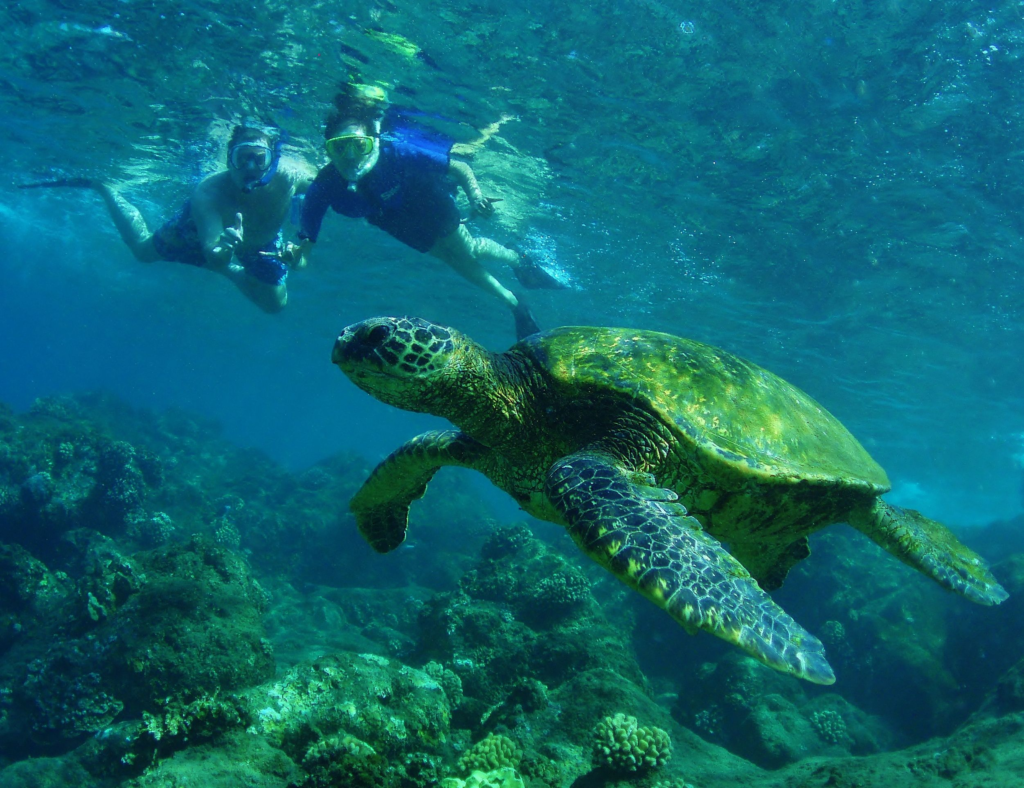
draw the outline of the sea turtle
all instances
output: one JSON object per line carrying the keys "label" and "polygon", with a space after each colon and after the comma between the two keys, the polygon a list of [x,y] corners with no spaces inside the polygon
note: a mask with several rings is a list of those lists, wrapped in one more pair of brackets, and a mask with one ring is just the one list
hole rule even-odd
{"label": "sea turtle", "polygon": [[997,604],[1008,596],[975,553],[961,544],[946,527],[914,511],[887,504],[879,496],[891,488],[886,474],[842,424],[806,394],[759,366],[708,345],[659,332],[599,327],[563,327],[529,336],[504,353],[492,353],[453,329],[413,317],[379,317],[345,327],[334,346],[332,360],[358,386],[389,405],[445,417],[460,429],[428,432],[410,440],[381,462],[350,502],[360,531],[377,552],[393,551],[405,539],[410,502],[423,496],[428,482],[442,465],[474,468],[512,496],[530,515],[565,526],[582,551],[661,607],[690,632],[702,629],[733,643],[769,666],[822,685],[835,681],[820,644],[765,593],[780,586],[792,565],[809,555],[808,534],[844,520],[904,562],[976,603]]}

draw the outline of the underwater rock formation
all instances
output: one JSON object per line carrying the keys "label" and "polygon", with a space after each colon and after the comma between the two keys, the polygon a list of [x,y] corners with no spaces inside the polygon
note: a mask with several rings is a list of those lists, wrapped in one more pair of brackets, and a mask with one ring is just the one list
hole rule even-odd
{"label": "underwater rock formation", "polygon": [[690,690],[680,693],[672,710],[675,719],[707,740],[726,747],[731,751],[766,768],[774,768],[818,754],[868,754],[883,751],[895,738],[880,720],[872,718],[835,693],[815,692],[809,695],[806,688],[794,679],[779,674],[742,655],[727,654],[717,663],[705,663]]}
{"label": "underwater rock formation", "polygon": [[[361,460],[339,456],[292,475],[260,455],[224,444],[210,426],[179,412],[154,415],[134,412],[105,397],[47,400],[23,416],[0,413],[0,785],[162,788],[192,784],[270,788],[466,788],[556,788],[639,785],[643,788],[778,788],[785,785],[854,785],[887,788],[910,775],[923,786],[1011,775],[1024,744],[1023,636],[1024,556],[1013,549],[1014,528],[1000,531],[994,572],[1012,593],[998,621],[973,606],[947,616],[939,593],[882,573],[870,585],[856,581],[881,565],[836,534],[819,544],[818,576],[805,578],[819,593],[786,602],[822,636],[841,678],[829,692],[809,687],[728,650],[710,651],[702,641],[646,624],[645,607],[613,583],[592,585],[569,544],[537,538],[526,523],[496,527],[457,476],[437,478],[451,492],[418,509],[417,541],[387,557],[366,553],[343,506],[366,468]],[[949,724],[950,736],[886,753],[915,730],[904,717],[922,711],[919,732]],[[908,705],[895,714],[891,699],[871,694],[892,691]],[[783,593],[802,594],[800,567]],[[925,631],[916,644],[905,640],[918,622]],[[30,531],[45,526],[45,543]],[[593,747],[597,722],[603,745]]]}
{"label": "underwater rock formation", "polygon": [[247,731],[281,749],[308,772],[305,788],[342,784],[357,786],[396,786],[412,780],[438,780],[450,732],[452,704],[447,689],[429,674],[378,655],[342,653],[295,666],[280,678],[239,694],[252,722]]}
{"label": "underwater rock formation", "polygon": [[121,534],[130,523],[145,516],[144,502],[163,482],[162,461],[149,450],[115,438],[87,415],[86,403],[70,397],[37,400],[30,412],[19,418],[7,411],[0,418],[0,541],[21,543],[45,557],[62,534],[77,527],[88,527],[107,534]]}
{"label": "underwater rock formation", "polygon": [[548,688],[556,687],[581,671],[600,667],[616,672],[625,680],[643,685],[643,678],[622,635],[605,620],[590,593],[586,578],[571,564],[533,536],[523,524],[498,528],[483,546],[479,562],[461,578],[459,590],[438,595],[427,603],[421,616],[421,657],[439,660],[461,677],[465,694],[484,707],[503,703],[525,680],[533,680]]}
{"label": "underwater rock formation", "polygon": [[161,713],[167,706],[255,684],[274,673],[272,650],[264,635],[260,618],[267,599],[240,558],[201,539],[131,556],[122,555],[108,538],[77,530],[81,564],[90,566],[63,598],[62,619],[37,622],[37,629],[21,638],[3,658],[4,671],[14,675],[13,690],[5,701],[11,708],[0,724],[0,743],[24,750],[26,740],[46,749],[57,748],[107,728],[123,711],[132,716]]}

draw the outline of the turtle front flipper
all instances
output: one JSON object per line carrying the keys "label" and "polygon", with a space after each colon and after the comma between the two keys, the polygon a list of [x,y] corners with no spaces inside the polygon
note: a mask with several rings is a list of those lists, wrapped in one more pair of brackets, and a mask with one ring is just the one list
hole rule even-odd
{"label": "turtle front flipper", "polygon": [[822,644],[773,602],[738,561],[690,517],[673,492],[636,483],[637,476],[603,451],[583,450],[560,460],[551,467],[546,480],[546,495],[567,522],[574,541],[592,558],[666,611],[689,631],[702,629],[732,643],[769,666],[819,684],[831,684],[836,679],[825,658]]}
{"label": "turtle front flipper", "polygon": [[476,465],[490,454],[490,449],[457,430],[444,430],[424,433],[408,441],[393,452],[377,466],[350,502],[350,509],[354,514],[361,534],[377,552],[386,553],[396,548],[405,540],[408,524],[409,508],[412,502],[425,494],[429,482],[441,467],[452,465],[479,469]]}
{"label": "turtle front flipper", "polygon": [[915,510],[893,506],[877,498],[871,507],[852,513],[849,523],[903,562],[927,575],[944,587],[959,594],[974,602],[985,605],[999,604],[1009,595],[990,572],[982,558],[961,543],[945,525],[930,519]]}

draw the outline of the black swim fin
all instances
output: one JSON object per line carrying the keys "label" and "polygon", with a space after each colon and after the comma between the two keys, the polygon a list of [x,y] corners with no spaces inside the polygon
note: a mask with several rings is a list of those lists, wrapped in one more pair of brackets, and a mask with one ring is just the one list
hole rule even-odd
{"label": "black swim fin", "polygon": [[529,289],[568,289],[569,285],[563,282],[546,269],[532,260],[529,255],[521,255],[519,266],[514,269],[515,275],[522,285]]}
{"label": "black swim fin", "polygon": [[19,189],[50,188],[72,187],[75,188],[91,188],[95,186],[95,181],[87,178],[66,178],[56,180],[35,182],[17,185]]}
{"label": "black swim fin", "polygon": [[529,308],[524,300],[519,299],[517,306],[513,310],[513,315],[515,320],[516,334],[517,341],[521,340],[533,334],[537,333],[541,330],[539,326],[536,322]]}

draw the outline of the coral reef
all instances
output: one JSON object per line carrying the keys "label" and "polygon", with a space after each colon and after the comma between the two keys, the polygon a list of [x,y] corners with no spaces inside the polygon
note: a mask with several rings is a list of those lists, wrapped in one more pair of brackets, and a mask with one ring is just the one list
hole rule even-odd
{"label": "coral reef", "polygon": [[197,538],[187,543],[129,557],[121,555],[107,538],[79,530],[75,544],[84,551],[78,562],[89,571],[79,579],[75,593],[67,596],[63,609],[67,618],[25,640],[9,655],[12,666],[31,654],[31,658],[18,670],[10,700],[14,712],[0,726],[0,740],[27,736],[44,745],[104,730],[123,710],[134,715],[166,713],[167,707],[262,681],[274,672],[273,652],[264,636],[260,618],[267,600],[241,559]]}
{"label": "coral reef", "polygon": [[478,742],[459,759],[459,768],[466,772],[479,771],[492,771],[504,768],[516,769],[519,765],[522,756],[522,752],[515,742],[506,736],[498,734],[492,734]]}
{"label": "coral reef", "polygon": [[861,754],[879,752],[893,740],[894,734],[877,720],[865,714],[838,695],[830,693],[808,695],[805,686],[744,656],[728,654],[717,663],[706,663],[699,673],[699,687],[695,692],[679,695],[673,708],[675,718],[708,740],[722,745],[760,765],[772,768],[815,754],[840,751]]}
{"label": "coral reef", "polygon": [[[20,786],[76,784],[88,788],[165,788],[193,784],[271,788],[468,788],[569,788],[572,784],[667,788],[833,784],[880,788],[908,772],[924,784],[1010,770],[1021,742],[1024,557],[1007,548],[994,570],[1013,595],[998,611],[973,609],[948,616],[930,589],[882,579],[867,585],[854,580],[874,572],[871,555],[832,535],[822,543],[821,576],[806,581],[828,592],[802,601],[835,662],[850,674],[829,690],[805,686],[739,654],[648,622],[646,608],[587,566],[557,530],[548,543],[523,523],[496,527],[452,476],[443,506],[421,510],[408,548],[383,557],[369,554],[340,509],[366,470],[364,462],[339,455],[293,476],[260,455],[224,444],[210,426],[182,413],[138,414],[103,396],[43,399],[23,417],[0,409],[0,785]],[[959,718],[964,727],[948,738],[886,755],[913,728],[904,717],[923,709],[922,730]],[[904,679],[902,715],[889,712],[890,700],[868,697],[871,688],[887,691]],[[858,646],[865,636],[877,642],[873,651]],[[804,566],[790,580],[799,593]],[[907,642],[908,622],[923,629]]]}
{"label": "coral reef", "polygon": [[441,781],[441,788],[526,788],[522,779],[512,767],[504,767],[489,771],[474,771],[465,779],[457,778],[447,778]]}
{"label": "coral reef", "polygon": [[377,754],[371,746],[346,733],[329,736],[318,740],[311,745],[301,761],[306,777],[300,784],[304,788],[326,788],[337,785],[343,785],[355,788],[373,788],[387,784],[386,768],[387,762]]}
{"label": "coral reef", "polygon": [[311,745],[320,737],[347,734],[370,745],[376,754],[389,759],[412,752],[434,754],[443,749],[450,735],[451,703],[442,685],[425,673],[384,657],[371,654],[340,653],[295,666],[280,678],[239,694],[252,720],[249,731],[286,750],[299,762],[305,757]]}
{"label": "coral reef", "polygon": [[593,732],[593,755],[596,765],[620,772],[643,772],[663,766],[671,758],[672,746],[668,733],[659,727],[640,726],[636,718],[620,713],[599,720]]}
{"label": "coral reef", "polygon": [[30,412],[16,422],[11,419],[0,425],[0,438],[5,448],[0,454],[0,540],[24,544],[45,559],[62,534],[74,528],[86,526],[108,534],[122,534],[128,525],[145,514],[144,502],[163,482],[162,460],[149,450],[115,438],[90,419],[85,407],[91,401],[65,397],[37,400]]}
{"label": "coral reef", "polygon": [[[502,713],[513,713],[516,705],[545,704],[545,693],[582,671],[601,666],[619,673],[627,681],[643,684],[642,676],[620,632],[607,623],[590,594],[588,583],[567,580],[580,572],[519,525],[496,529],[483,546],[480,561],[461,578],[460,590],[437,595],[424,606],[420,619],[421,657],[438,661],[460,676],[469,707],[501,709]],[[551,604],[551,588],[557,583],[567,603]]]}

